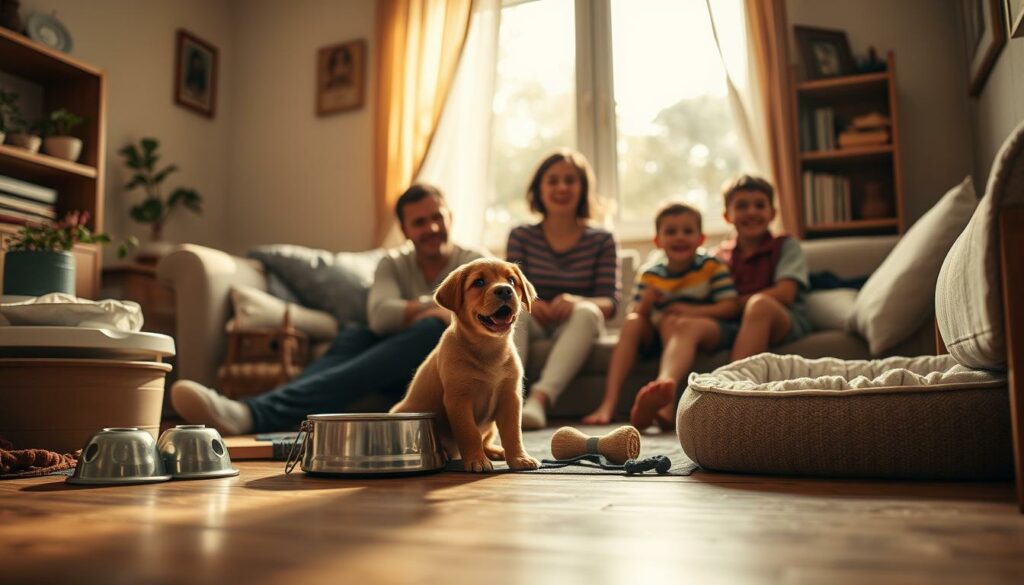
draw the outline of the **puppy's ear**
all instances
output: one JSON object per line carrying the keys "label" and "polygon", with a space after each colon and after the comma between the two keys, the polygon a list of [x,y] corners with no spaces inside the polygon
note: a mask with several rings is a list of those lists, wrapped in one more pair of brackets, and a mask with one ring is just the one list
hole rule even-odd
{"label": "puppy's ear", "polygon": [[520,298],[527,312],[530,311],[533,301],[537,298],[537,294],[533,285],[528,281],[520,268],[517,264],[513,264],[513,269],[516,276],[516,286],[519,290]]}
{"label": "puppy's ear", "polygon": [[467,271],[462,267],[450,273],[444,280],[435,292],[434,299],[441,306],[449,310],[457,313],[462,304],[465,275]]}

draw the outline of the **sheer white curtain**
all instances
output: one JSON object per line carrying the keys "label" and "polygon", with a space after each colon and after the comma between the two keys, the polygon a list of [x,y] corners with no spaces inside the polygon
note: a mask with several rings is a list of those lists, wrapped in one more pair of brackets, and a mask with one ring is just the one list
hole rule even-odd
{"label": "sheer white curtain", "polygon": [[740,141],[742,161],[746,172],[762,175],[773,181],[769,142],[767,134],[767,114],[763,106],[762,89],[757,81],[756,64],[749,54],[751,48],[747,41],[744,0],[705,0],[708,10],[714,35],[727,77],[729,100]]}
{"label": "sheer white curtain", "polygon": [[475,0],[468,34],[453,84],[421,170],[415,180],[438,186],[446,197],[453,214],[452,241],[464,245],[483,245],[484,220],[489,184],[489,159],[491,136],[492,105],[495,83],[501,0]]}

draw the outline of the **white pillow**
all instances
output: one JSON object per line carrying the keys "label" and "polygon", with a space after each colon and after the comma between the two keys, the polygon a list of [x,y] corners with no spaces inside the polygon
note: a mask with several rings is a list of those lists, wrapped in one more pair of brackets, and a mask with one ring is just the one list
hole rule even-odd
{"label": "white pillow", "polygon": [[969,221],[977,202],[971,178],[967,177],[963,182],[951,189],[907,231],[876,271],[871,275],[858,295],[850,318],[849,327],[867,340],[872,355],[880,355],[908,337],[921,326],[933,312],[935,287],[941,265],[951,246]]}
{"label": "white pillow", "polygon": [[948,352],[963,366],[979,369],[1006,369],[1007,351],[1004,330],[1003,303],[999,244],[999,213],[1002,207],[1024,204],[1024,123],[1020,123],[1009,136],[994,159],[985,194],[970,222],[947,255],[941,271],[935,294],[937,323]]}
{"label": "white pillow", "polygon": [[338,328],[336,320],[328,313],[292,303],[288,303],[256,288],[242,285],[231,285],[230,294],[236,315],[228,324],[228,331],[258,328],[276,328],[282,325],[286,308],[290,310],[292,326],[315,340],[333,339],[337,334]]}

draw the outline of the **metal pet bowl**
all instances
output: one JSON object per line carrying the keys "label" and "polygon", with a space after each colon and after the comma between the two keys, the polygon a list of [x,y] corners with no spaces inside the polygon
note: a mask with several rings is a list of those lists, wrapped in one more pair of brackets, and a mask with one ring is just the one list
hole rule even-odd
{"label": "metal pet bowl", "polygon": [[132,427],[105,428],[91,437],[84,447],[74,472],[66,481],[71,484],[86,485],[107,485],[163,482],[172,478],[166,472],[156,446],[156,442],[149,432]]}
{"label": "metal pet bowl", "polygon": [[217,430],[203,425],[179,425],[174,428],[164,431],[157,442],[157,446],[165,467],[174,479],[199,479],[229,477],[239,475],[239,470],[232,467],[231,460],[222,438]]}
{"label": "metal pet bowl", "polygon": [[[302,423],[297,441],[304,434],[302,445],[296,457],[301,463],[301,468],[305,473],[344,476],[388,476],[427,473],[442,470],[447,460],[439,437],[436,415],[428,413],[365,413],[361,414],[323,414],[311,415]],[[285,470],[290,471],[295,463],[290,456]]]}

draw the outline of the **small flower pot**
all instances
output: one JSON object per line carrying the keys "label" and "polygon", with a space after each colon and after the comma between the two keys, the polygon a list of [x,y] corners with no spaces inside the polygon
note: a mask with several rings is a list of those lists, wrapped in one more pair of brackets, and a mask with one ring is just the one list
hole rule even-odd
{"label": "small flower pot", "polygon": [[13,146],[23,148],[32,153],[38,152],[41,144],[41,137],[25,133],[12,133],[7,136],[7,142]]}
{"label": "small flower pot", "polygon": [[18,250],[5,252],[3,266],[3,294],[8,295],[40,296],[48,293],[59,292],[74,295],[76,291],[75,280],[75,257],[70,251],[32,251]]}
{"label": "small flower pot", "polygon": [[77,161],[81,154],[82,148],[82,141],[76,137],[66,136],[53,136],[43,139],[43,148],[46,153],[52,156],[73,162]]}

